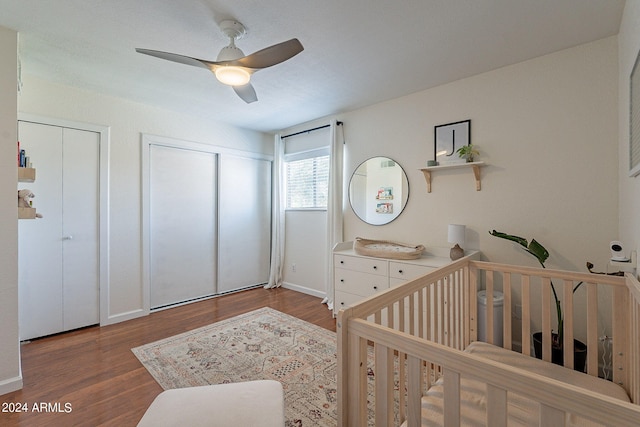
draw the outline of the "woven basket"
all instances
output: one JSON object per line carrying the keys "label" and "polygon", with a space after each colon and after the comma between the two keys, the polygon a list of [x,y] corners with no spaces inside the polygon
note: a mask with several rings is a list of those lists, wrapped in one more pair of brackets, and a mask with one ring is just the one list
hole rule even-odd
{"label": "woven basket", "polygon": [[396,242],[381,240],[373,240],[356,237],[353,244],[353,248],[356,253],[362,255],[374,257],[385,258],[408,260],[420,258],[425,248],[423,245],[409,245]]}

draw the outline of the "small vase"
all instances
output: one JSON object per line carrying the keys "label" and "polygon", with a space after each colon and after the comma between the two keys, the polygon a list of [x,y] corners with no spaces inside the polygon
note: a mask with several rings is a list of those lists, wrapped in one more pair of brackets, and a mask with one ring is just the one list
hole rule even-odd
{"label": "small vase", "polygon": [[466,158],[466,162],[469,163],[473,162],[474,160],[474,159],[473,155],[468,155]]}
{"label": "small vase", "polygon": [[457,243],[455,246],[451,248],[450,253],[450,259],[452,260],[456,260],[463,257],[464,255],[464,251]]}

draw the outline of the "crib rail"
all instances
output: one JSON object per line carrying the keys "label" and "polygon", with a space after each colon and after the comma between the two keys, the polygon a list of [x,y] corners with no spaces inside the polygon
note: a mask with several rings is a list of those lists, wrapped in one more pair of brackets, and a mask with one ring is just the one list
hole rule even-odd
{"label": "crib rail", "polygon": [[[340,312],[338,318],[338,379],[339,425],[359,426],[366,422],[367,408],[367,358],[375,360],[375,388],[374,393],[376,425],[393,425],[400,420],[411,420],[411,426],[419,419],[419,402],[421,394],[446,371],[454,373],[445,376],[445,388],[454,402],[460,372],[470,373],[452,366],[447,360],[464,359],[471,355],[458,353],[477,339],[478,313],[476,299],[477,291],[484,287],[487,291],[486,318],[486,342],[495,343],[497,338],[493,336],[493,290],[504,294],[502,346],[530,356],[532,324],[542,331],[542,360],[552,361],[552,330],[557,321],[554,299],[554,290],[561,302],[564,324],[564,348],[572,348],[573,339],[586,340],[587,350],[586,373],[598,376],[599,344],[611,344],[613,380],[627,391],[633,402],[638,402],[640,397],[640,287],[632,276],[626,278],[488,263],[462,258],[448,266],[367,299],[356,305]],[[564,352],[563,365],[574,368],[573,352]],[[511,388],[506,381],[495,390],[499,397]],[[482,376],[476,367],[483,366],[472,357],[472,376]],[[557,405],[546,416],[563,416]],[[395,384],[408,393],[390,392]],[[522,337],[518,346],[513,336]],[[512,319],[514,310],[521,319]],[[500,407],[501,397],[493,402]],[[533,383],[548,381],[538,378]],[[518,375],[528,375],[520,370]]]}

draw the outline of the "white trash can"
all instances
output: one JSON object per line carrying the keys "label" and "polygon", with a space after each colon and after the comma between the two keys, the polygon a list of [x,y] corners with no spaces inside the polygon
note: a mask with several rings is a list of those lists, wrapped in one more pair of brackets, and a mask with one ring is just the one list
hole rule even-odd
{"label": "white trash can", "polygon": [[[494,344],[501,347],[503,346],[503,315],[504,295],[498,291],[493,291],[493,334]],[[478,341],[487,342],[487,323],[486,319],[487,313],[487,296],[486,289],[478,292],[477,296],[478,304]]]}

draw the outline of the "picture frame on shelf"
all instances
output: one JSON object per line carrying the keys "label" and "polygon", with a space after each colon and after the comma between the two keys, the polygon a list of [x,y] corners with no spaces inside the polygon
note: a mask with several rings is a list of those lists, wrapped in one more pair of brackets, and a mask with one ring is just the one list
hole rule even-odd
{"label": "picture frame on shelf", "polygon": [[461,163],[466,163],[465,159],[458,156],[456,152],[462,146],[471,144],[471,120],[465,120],[456,122],[440,125],[434,127],[434,159],[441,165]]}

